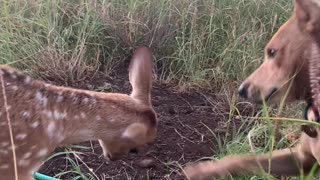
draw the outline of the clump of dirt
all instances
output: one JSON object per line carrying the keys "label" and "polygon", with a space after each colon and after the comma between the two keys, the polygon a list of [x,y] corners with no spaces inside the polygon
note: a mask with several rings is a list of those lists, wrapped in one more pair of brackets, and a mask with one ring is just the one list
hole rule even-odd
{"label": "clump of dirt", "polygon": [[[62,154],[54,157],[44,163],[38,172],[52,176],[72,169],[72,165],[67,163],[66,156],[72,159],[80,165],[80,171],[92,174],[94,179],[160,179],[169,179],[174,178],[186,163],[195,161],[205,157],[210,157],[214,155],[215,143],[214,134],[219,134],[223,136],[226,132],[225,121],[229,119],[229,104],[224,96],[220,96],[205,92],[194,92],[182,93],[174,92],[171,87],[166,85],[154,84],[152,94],[152,103],[159,117],[158,135],[155,143],[138,154],[130,154],[120,161],[109,162],[102,157],[102,150],[96,141],[82,143],[79,145],[90,147],[87,149],[74,149],[82,152],[77,158],[71,155]],[[73,85],[75,87],[90,89],[99,89],[103,91],[113,92],[130,93],[127,69],[119,67],[114,72],[109,78],[102,75],[97,75],[93,80],[83,81]],[[68,173],[60,178],[64,179],[69,179],[77,175]],[[236,125],[241,123],[239,118],[234,118],[234,124]],[[55,153],[63,151],[65,148],[57,148]]]}

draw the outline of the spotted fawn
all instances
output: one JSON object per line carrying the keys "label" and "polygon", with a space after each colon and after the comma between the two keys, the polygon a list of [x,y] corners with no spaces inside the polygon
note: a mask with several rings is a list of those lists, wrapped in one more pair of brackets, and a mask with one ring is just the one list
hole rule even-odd
{"label": "spotted fawn", "polygon": [[132,87],[132,91],[130,95],[115,93],[104,93],[57,86],[33,79],[29,76],[7,66],[1,65],[0,70],[0,178],[8,180],[15,179],[24,180],[28,180],[32,179],[32,172],[37,170],[44,158],[57,147],[63,145],[77,143],[89,140],[98,140],[103,150],[103,155],[110,160],[115,160],[120,158],[131,150],[140,148],[154,141],[157,131],[157,117],[151,103],[152,75],[153,61],[152,53],[150,49],[146,47],[140,47],[134,53],[129,66],[129,80]]}

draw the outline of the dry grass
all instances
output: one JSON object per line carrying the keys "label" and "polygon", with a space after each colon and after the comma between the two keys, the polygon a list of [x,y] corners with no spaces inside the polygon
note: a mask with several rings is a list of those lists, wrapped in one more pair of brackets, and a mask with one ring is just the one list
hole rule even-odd
{"label": "dry grass", "polygon": [[[1,7],[0,32],[0,64],[10,64],[24,70],[36,70],[39,65],[43,69],[61,66],[57,71],[63,76],[55,79],[70,81],[78,81],[97,69],[106,69],[105,74],[116,61],[127,59],[134,49],[140,45],[148,45],[153,49],[156,61],[156,68],[158,80],[165,82],[174,82],[185,89],[191,86],[199,87],[218,87],[229,81],[242,79],[255,68],[262,58],[262,48],[279,25],[283,23],[292,11],[292,4],[284,0],[273,1],[271,6],[267,0],[256,0],[252,1],[238,0],[225,1],[221,0],[165,0],[153,1],[131,0],[127,1],[119,0],[102,0],[82,1],[78,0],[66,1],[59,0],[51,1],[44,1],[6,0]],[[45,78],[57,76],[56,72],[50,71],[45,75],[40,76]]]}

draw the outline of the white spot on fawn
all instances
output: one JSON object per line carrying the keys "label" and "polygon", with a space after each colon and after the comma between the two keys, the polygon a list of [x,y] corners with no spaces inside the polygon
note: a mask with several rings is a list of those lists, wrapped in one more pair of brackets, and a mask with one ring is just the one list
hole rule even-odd
{"label": "white spot on fawn", "polygon": [[9,145],[9,142],[2,142],[0,143],[1,147],[5,147]]}
{"label": "white spot on fawn", "polygon": [[56,126],[54,122],[52,121],[48,124],[47,129],[47,133],[50,138],[53,138],[54,136],[54,132],[56,128]]}
{"label": "white spot on fawn", "polygon": [[42,112],[45,113],[48,118],[51,119],[53,118],[53,113],[50,111],[46,110]]}
{"label": "white spot on fawn", "polygon": [[45,156],[48,152],[49,151],[45,148],[43,149],[42,149],[37,153],[37,157],[41,157]]}
{"label": "white spot on fawn", "polygon": [[5,169],[9,168],[9,165],[5,164],[1,165],[0,164],[0,169]]}
{"label": "white spot on fawn", "polygon": [[2,76],[4,74],[2,70],[0,68],[0,75]]}
{"label": "white spot on fawn", "polygon": [[0,154],[2,154],[7,155],[8,153],[9,152],[5,150],[1,150],[0,148]]}
{"label": "white spot on fawn", "polygon": [[93,134],[92,130],[88,129],[81,129],[83,130],[79,130],[78,133],[79,137],[86,136],[93,136],[94,132]]}
{"label": "white spot on fawn", "polygon": [[57,100],[57,104],[58,103],[62,102],[64,98],[62,95],[59,95],[57,98],[56,102]]}
{"label": "white spot on fawn", "polygon": [[28,166],[30,164],[30,160],[19,160],[18,163],[19,166]]}
{"label": "white spot on fawn", "polygon": [[45,97],[43,95],[39,90],[38,92],[37,90],[36,95],[35,97],[38,103],[44,106],[46,106],[48,102],[48,99]]}
{"label": "white spot on fawn", "polygon": [[36,121],[32,123],[31,123],[30,127],[35,128],[36,128],[41,124],[37,121]]}
{"label": "white spot on fawn", "polygon": [[86,102],[87,104],[89,100],[88,99],[88,98],[85,98],[81,101],[86,104]]}
{"label": "white spot on fawn", "polygon": [[60,90],[57,94],[58,96],[56,100],[56,102],[60,103],[61,102],[63,101],[64,97],[62,94],[64,93],[61,91]]}
{"label": "white spot on fawn", "polygon": [[18,90],[18,86],[14,85],[15,86],[11,86],[11,88],[13,91],[17,91]]}
{"label": "white spot on fawn", "polygon": [[30,117],[30,112],[26,111],[22,111],[24,112],[21,112],[22,117],[26,118]]}
{"label": "white spot on fawn", "polygon": [[132,132],[129,132],[131,131],[127,129],[122,133],[122,137],[131,137]]}
{"label": "white spot on fawn", "polygon": [[32,153],[30,152],[28,152],[24,154],[22,158],[22,159],[26,159],[30,157],[31,157]]}
{"label": "white spot on fawn", "polygon": [[27,134],[21,133],[19,134],[17,134],[16,137],[17,140],[22,140],[26,138],[27,136]]}
{"label": "white spot on fawn", "polygon": [[26,84],[29,84],[31,82],[31,78],[28,76],[26,76],[24,80],[25,85]]}
{"label": "white spot on fawn", "polygon": [[83,112],[81,112],[80,115],[81,118],[86,118],[86,114]]}
{"label": "white spot on fawn", "polygon": [[14,74],[11,74],[11,78],[16,79],[18,77]]}
{"label": "white spot on fawn", "polygon": [[[10,146],[9,145],[8,150],[12,151],[12,146]],[[16,149],[17,147],[17,145],[13,145],[13,148]]]}
{"label": "white spot on fawn", "polygon": [[53,115],[54,119],[58,120],[61,119],[65,118],[66,114],[65,112],[62,113],[56,110],[54,110]]}
{"label": "white spot on fawn", "polygon": [[100,121],[102,119],[100,115],[97,115],[96,118],[96,120]]}

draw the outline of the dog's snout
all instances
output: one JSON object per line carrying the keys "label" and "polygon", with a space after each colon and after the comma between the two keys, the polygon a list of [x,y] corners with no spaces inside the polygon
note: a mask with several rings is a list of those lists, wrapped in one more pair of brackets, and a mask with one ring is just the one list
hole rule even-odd
{"label": "dog's snout", "polygon": [[244,83],[242,84],[241,84],[238,90],[238,92],[239,96],[240,96],[246,99],[248,98],[248,90],[249,84],[248,83]]}

